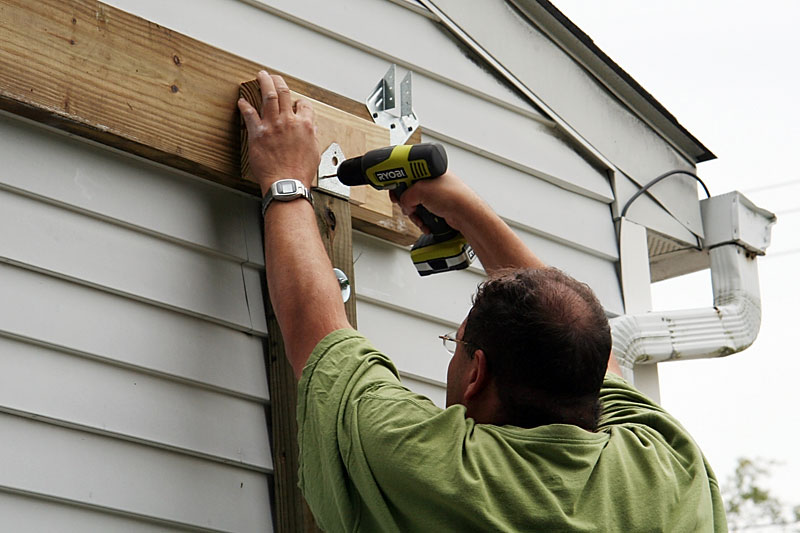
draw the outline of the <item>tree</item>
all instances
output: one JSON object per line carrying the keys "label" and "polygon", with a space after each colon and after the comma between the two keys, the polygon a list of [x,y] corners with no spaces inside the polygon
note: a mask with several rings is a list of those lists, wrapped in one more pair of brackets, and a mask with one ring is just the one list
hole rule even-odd
{"label": "tree", "polygon": [[722,488],[722,492],[730,532],[800,532],[800,504],[792,509],[767,489],[765,483],[778,463],[774,461],[762,459],[739,458],[734,474],[729,476]]}

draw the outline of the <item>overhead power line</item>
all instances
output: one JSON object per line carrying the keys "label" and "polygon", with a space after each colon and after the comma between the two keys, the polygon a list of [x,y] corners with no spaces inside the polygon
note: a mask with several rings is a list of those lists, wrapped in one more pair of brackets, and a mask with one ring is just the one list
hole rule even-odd
{"label": "overhead power line", "polygon": [[800,248],[795,248],[791,249],[785,250],[767,254],[761,259],[769,259],[788,255],[792,255],[800,253]]}
{"label": "overhead power line", "polygon": [[775,212],[776,215],[781,215],[792,214],[798,212],[800,212],[800,206],[795,206],[789,208],[778,211]]}
{"label": "overhead power line", "polygon": [[744,190],[745,191],[741,191],[746,194],[785,187],[797,184],[800,184],[800,178],[773,184],[769,184]]}

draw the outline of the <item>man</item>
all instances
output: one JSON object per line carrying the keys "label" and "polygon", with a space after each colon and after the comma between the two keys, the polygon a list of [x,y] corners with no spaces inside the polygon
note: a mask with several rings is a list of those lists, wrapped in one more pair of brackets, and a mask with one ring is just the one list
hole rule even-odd
{"label": "man", "polygon": [[[300,485],[320,526],[327,531],[676,531],[726,531],[725,519],[716,481],[697,446],[675,420],[623,381],[611,351],[610,331],[601,306],[588,287],[543,264],[473,191],[451,174],[413,185],[399,202],[407,216],[421,203],[467,237],[491,278],[479,288],[470,312],[454,336],[444,336],[453,351],[447,374],[447,410],[402,387],[391,361],[351,328],[346,318],[338,286],[318,235],[312,204],[302,199],[270,203],[265,214],[265,252],[270,295],[283,335],[288,358],[298,379],[298,438],[301,452]],[[319,162],[310,103],[300,100],[293,104],[283,78],[262,72],[258,75],[263,97],[261,115],[243,100],[238,103],[249,131],[251,168],[265,195],[275,181],[294,177],[309,187]]]}

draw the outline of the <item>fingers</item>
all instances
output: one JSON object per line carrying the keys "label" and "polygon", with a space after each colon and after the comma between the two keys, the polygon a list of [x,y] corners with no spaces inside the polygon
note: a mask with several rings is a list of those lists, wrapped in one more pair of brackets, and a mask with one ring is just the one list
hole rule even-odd
{"label": "fingers", "polygon": [[261,91],[262,98],[261,109],[262,118],[270,120],[276,119],[280,112],[280,105],[278,92],[276,88],[274,78],[265,71],[260,71],[257,76]]}
{"label": "fingers", "polygon": [[303,119],[313,119],[313,114],[314,114],[312,105],[307,100],[300,98],[295,103],[295,108],[297,116]]}
{"label": "fingers", "polygon": [[425,234],[429,234],[430,230],[422,221],[416,214],[412,213],[413,214],[408,215],[410,220]]}
{"label": "fingers", "polygon": [[405,215],[410,217],[419,205],[423,203],[423,195],[420,194],[425,188],[427,184],[423,180],[406,189],[397,199],[402,211]]}
{"label": "fingers", "polygon": [[240,98],[237,103],[245,123],[250,138],[254,138],[256,129],[259,124],[259,117],[257,111],[244,98]]}
{"label": "fingers", "polygon": [[286,113],[292,110],[291,93],[284,79],[281,76],[275,75],[271,76],[274,88],[277,92],[279,111]]}
{"label": "fingers", "polygon": [[414,195],[409,192],[413,190],[413,187],[408,189],[400,196],[397,195],[396,191],[392,190],[389,191],[389,195],[392,202],[399,205],[403,214],[407,216],[423,233],[430,233],[430,230],[415,213],[420,201]]}

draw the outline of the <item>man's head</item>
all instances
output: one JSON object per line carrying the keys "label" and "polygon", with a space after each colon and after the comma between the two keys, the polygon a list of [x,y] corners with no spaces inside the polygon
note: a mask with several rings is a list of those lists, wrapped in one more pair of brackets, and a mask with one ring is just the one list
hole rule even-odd
{"label": "man's head", "polygon": [[[473,300],[473,307],[458,332],[459,345],[448,370],[448,404],[462,403],[474,413],[479,412],[476,420],[530,427],[554,423],[569,423],[592,430],[596,424],[598,394],[606,369],[611,348],[610,328],[602,307],[590,288],[555,268],[506,271],[493,277],[480,286]],[[493,409],[487,416],[486,407]]]}

